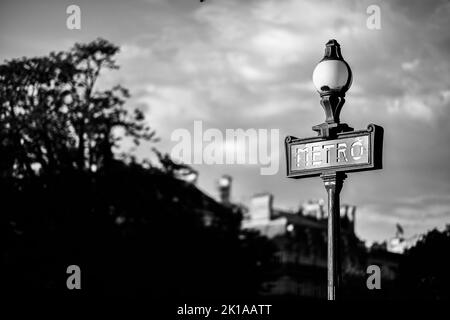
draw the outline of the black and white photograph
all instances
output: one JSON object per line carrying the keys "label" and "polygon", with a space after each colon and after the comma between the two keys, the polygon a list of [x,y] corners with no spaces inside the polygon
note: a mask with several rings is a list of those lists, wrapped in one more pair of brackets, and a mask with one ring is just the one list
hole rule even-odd
{"label": "black and white photograph", "polygon": [[[146,319],[306,319],[305,309],[317,315],[335,308],[354,310],[364,305],[380,311],[383,305],[416,307],[450,300],[450,0],[128,0],[0,0],[0,293],[25,307],[25,301],[62,301],[69,304],[84,301],[108,301],[110,311],[127,301],[142,305]],[[357,313],[361,319],[372,309]]]}

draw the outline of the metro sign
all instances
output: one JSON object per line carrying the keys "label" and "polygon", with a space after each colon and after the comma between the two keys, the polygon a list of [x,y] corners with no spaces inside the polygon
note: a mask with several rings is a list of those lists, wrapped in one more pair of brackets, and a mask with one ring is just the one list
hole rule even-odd
{"label": "metro sign", "polygon": [[331,140],[320,137],[301,139],[290,136],[286,138],[287,172],[287,176],[291,178],[298,178],[316,176],[328,171],[337,172],[351,172],[381,169],[382,165],[382,154],[383,128],[370,123],[367,130],[362,130],[339,133],[336,138]]}

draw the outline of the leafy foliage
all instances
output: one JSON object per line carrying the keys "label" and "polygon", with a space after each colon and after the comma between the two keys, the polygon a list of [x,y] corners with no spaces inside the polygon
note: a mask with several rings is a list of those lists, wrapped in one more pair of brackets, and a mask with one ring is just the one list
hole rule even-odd
{"label": "leafy foliage", "polygon": [[0,170],[4,176],[13,176],[17,177],[32,176],[38,173],[50,174],[69,169],[83,170],[100,169],[108,165],[113,158],[112,149],[121,137],[114,134],[114,128],[121,127],[137,144],[141,139],[152,140],[155,134],[146,124],[143,113],[137,108],[132,113],[124,108],[124,102],[129,96],[129,91],[119,85],[107,90],[97,90],[96,84],[101,72],[108,69],[118,69],[114,59],[120,48],[102,39],[98,39],[88,44],[77,44],[69,51],[53,52],[43,57],[13,59],[0,66],[0,132],[1,140],[0,147],[1,159]]}

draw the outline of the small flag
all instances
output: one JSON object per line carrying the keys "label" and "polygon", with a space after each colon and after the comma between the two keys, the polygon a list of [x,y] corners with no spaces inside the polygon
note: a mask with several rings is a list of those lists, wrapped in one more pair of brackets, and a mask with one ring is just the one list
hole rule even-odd
{"label": "small flag", "polygon": [[396,237],[399,237],[403,235],[404,234],[404,230],[400,224],[398,222],[396,225]]}

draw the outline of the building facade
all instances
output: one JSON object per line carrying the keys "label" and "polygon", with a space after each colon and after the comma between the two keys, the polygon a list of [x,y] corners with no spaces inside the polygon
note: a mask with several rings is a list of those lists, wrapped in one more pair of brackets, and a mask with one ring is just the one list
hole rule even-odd
{"label": "building facade", "polygon": [[[280,210],[273,207],[273,196],[269,194],[259,194],[252,198],[242,224],[243,229],[257,230],[263,235],[267,237],[275,244],[277,249],[274,258],[274,267],[271,279],[264,284],[260,294],[282,296],[292,296],[308,298],[326,298],[327,260],[327,213],[325,209],[323,200],[305,202],[295,211]],[[383,280],[392,282],[396,279],[399,261],[398,254],[389,252],[385,250],[369,250],[355,233],[356,206],[342,205],[340,219],[341,231],[341,239],[340,250],[343,284],[351,288],[353,293],[364,291],[367,265],[376,264],[381,267]]]}

